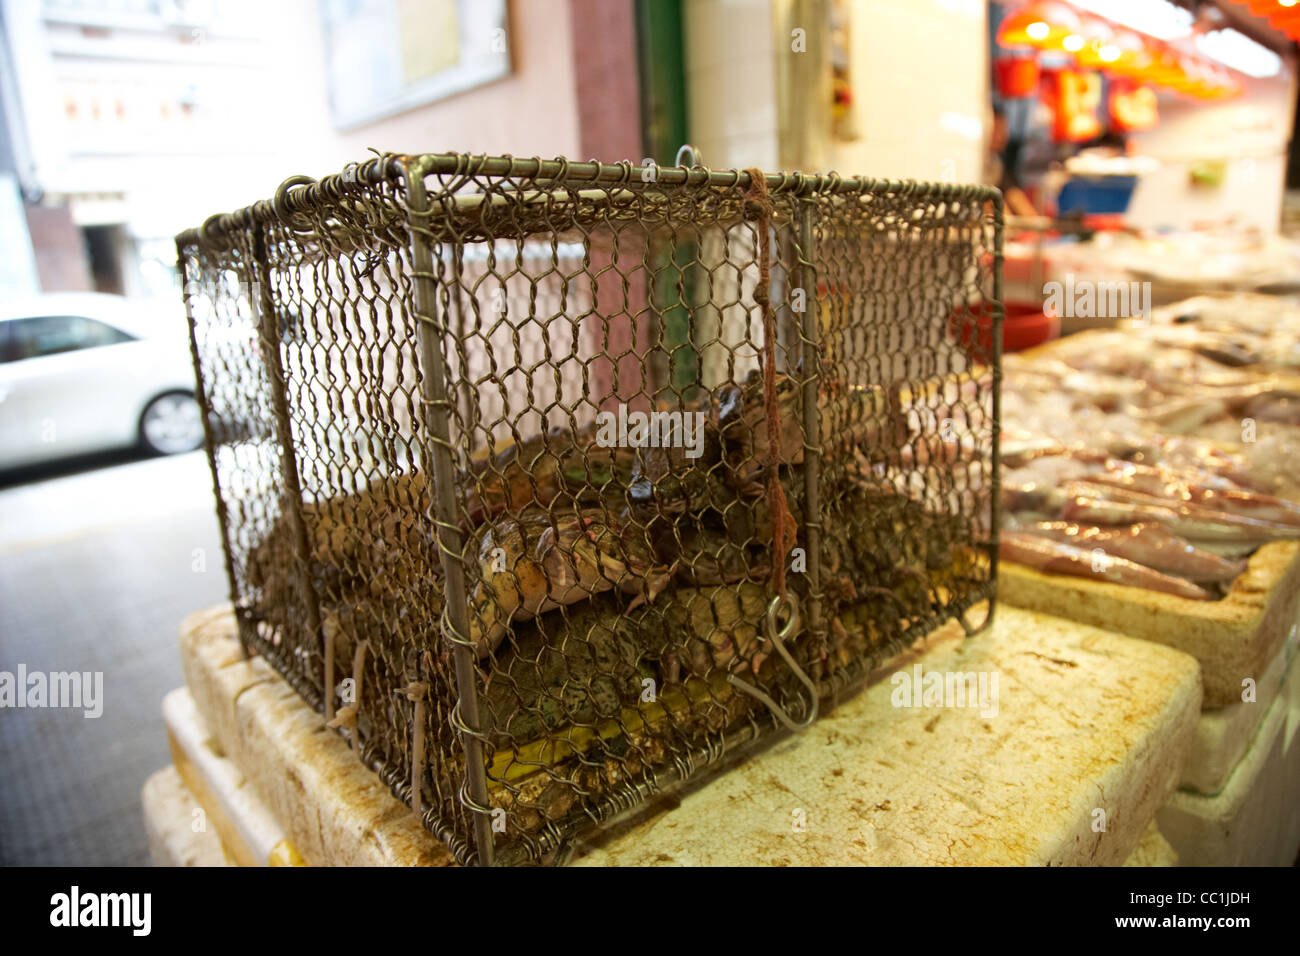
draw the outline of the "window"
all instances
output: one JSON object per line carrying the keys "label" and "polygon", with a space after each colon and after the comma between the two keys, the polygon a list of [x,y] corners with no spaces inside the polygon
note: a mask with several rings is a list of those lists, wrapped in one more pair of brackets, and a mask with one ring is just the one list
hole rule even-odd
{"label": "window", "polygon": [[8,332],[2,341],[4,351],[0,357],[5,362],[10,362],[132,341],[132,337],[117,329],[96,320],[78,316],[43,316],[7,322]]}

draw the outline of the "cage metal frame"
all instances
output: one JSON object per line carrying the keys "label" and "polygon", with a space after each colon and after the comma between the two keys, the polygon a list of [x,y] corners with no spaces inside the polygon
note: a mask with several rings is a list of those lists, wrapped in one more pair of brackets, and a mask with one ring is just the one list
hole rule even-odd
{"label": "cage metal frame", "polygon": [[[433,479],[427,518],[435,530],[447,595],[439,631],[452,648],[457,698],[452,717],[463,741],[466,764],[459,799],[473,814],[472,846],[433,826],[463,864],[526,863],[530,857],[519,852],[495,853],[480,718],[474,656],[468,639],[470,606],[462,554],[463,538],[455,514],[457,504],[450,422],[454,401],[441,348],[431,223],[438,214],[425,185],[427,175],[491,176],[528,179],[536,183],[615,185],[652,181],[660,187],[701,186],[747,188],[753,185],[750,171],[715,171],[702,166],[656,166],[445,153],[410,155],[384,154],[318,181],[302,175],[288,178],[272,198],[213,218],[176,236],[180,277],[184,289],[199,403],[205,420],[205,449],[212,475],[232,600],[241,589],[231,553],[230,521],[218,471],[212,411],[207,400],[195,320],[191,311],[185,249],[201,245],[220,249],[231,232],[251,231],[256,259],[266,268],[265,227],[339,199],[351,185],[388,183],[404,192],[406,239],[414,270],[414,317],[418,323],[417,353],[422,374],[421,414],[426,431],[420,466]],[[996,611],[1000,482],[1001,355],[1004,207],[1001,191],[988,186],[858,178],[793,172],[764,174],[767,193],[788,193],[797,200],[819,194],[875,194],[985,204],[991,208],[991,349],[987,359],[992,381],[991,518],[988,584],[955,616],[969,636],[988,628]],[[800,350],[808,372],[802,385],[803,430],[806,450],[802,470],[807,503],[805,524],[811,600],[806,612],[809,630],[819,626],[821,504],[819,499],[820,419],[817,405],[820,383],[818,309],[807,308],[799,324]],[[781,723],[768,713],[726,732],[722,744],[679,756],[621,792],[606,795],[587,814],[602,823],[638,807],[659,791],[697,776],[700,771],[767,738]],[[292,530],[300,555],[307,552],[302,485],[297,465],[270,283],[262,282],[257,310],[272,398],[275,433]],[[328,719],[333,715],[334,643],[326,639],[321,688],[296,675],[284,673],[299,694]],[[803,289],[818,289],[812,203],[801,202],[798,230],[800,284]],[[547,852],[562,860],[589,820],[563,830],[548,823],[535,841],[531,858]],[[871,672],[857,661],[818,684],[819,696],[836,696],[861,684]],[[306,599],[309,632],[321,635],[321,621],[312,586],[300,564],[297,584]],[[979,626],[968,623],[965,612],[981,601],[987,601],[987,614]],[[422,735],[423,702],[418,703],[413,733]],[[247,655],[248,643],[242,620],[239,643]],[[419,785],[412,798],[419,809]]]}

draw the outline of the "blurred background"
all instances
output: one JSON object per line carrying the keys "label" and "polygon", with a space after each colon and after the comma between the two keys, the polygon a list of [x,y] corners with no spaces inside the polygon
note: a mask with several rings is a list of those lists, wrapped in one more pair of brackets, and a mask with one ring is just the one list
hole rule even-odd
{"label": "blurred background", "polygon": [[672,164],[687,141],[705,165],[996,184],[1008,194],[1007,298],[1025,307],[1006,327],[1009,349],[1116,318],[1053,316],[1044,307],[1044,284],[1062,276],[1149,281],[1157,303],[1208,290],[1294,291],[1300,257],[1290,233],[1300,226],[1300,167],[1293,144],[1300,7],[1292,0],[1101,0],[1019,3],[972,0],[28,0],[0,4],[0,591],[0,669],[105,671],[103,718],[85,720],[77,710],[0,708],[0,864],[143,864],[149,859],[139,809],[140,782],[169,759],[157,705],[181,680],[174,636],[181,617],[225,599],[227,590],[177,275],[174,235],[210,217],[271,196],[290,174],[319,177],[376,152],[454,151]]}

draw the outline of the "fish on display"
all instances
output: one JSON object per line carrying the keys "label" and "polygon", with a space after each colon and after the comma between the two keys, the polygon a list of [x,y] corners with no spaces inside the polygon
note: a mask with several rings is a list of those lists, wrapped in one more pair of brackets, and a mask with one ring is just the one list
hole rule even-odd
{"label": "fish on display", "polygon": [[1136,562],[1112,555],[1096,555],[1093,550],[1064,543],[1034,534],[1014,531],[1002,531],[999,542],[999,554],[1002,559],[1027,565],[1041,571],[1109,581],[1113,583],[1138,587],[1196,600],[1211,600],[1211,593],[1183,578],[1159,572]]}
{"label": "fish on display", "polygon": [[1099,548],[1107,553],[1145,566],[1157,571],[1199,582],[1220,583],[1232,581],[1245,570],[1245,561],[1229,560],[1199,548],[1157,524],[1146,523],[1116,528],[1105,528],[1058,521],[1054,522],[1039,522],[1016,526],[1012,531],[1036,535],[1090,551]]}
{"label": "fish on display", "polygon": [[1300,527],[1300,504],[1275,496],[1240,488],[1225,480],[1215,480],[1215,476],[1207,474],[1180,475],[1176,472],[1151,468],[1140,470],[1135,465],[1098,474],[1088,475],[1086,480],[1093,484],[1125,489],[1175,502],[1179,501],[1220,512],[1292,526]]}
{"label": "fish on display", "polygon": [[1002,464],[1014,467],[1040,457],[1052,457],[1065,454],[1067,450],[1065,445],[1056,439],[1048,436],[1042,435],[1023,429],[1004,428],[1001,433],[1000,446]]}
{"label": "fish on display", "polygon": [[1061,515],[1062,519],[1072,522],[1110,526],[1154,522],[1185,538],[1223,541],[1264,543],[1268,541],[1300,537],[1300,528],[1183,505],[1159,505],[1121,501],[1077,495],[1068,501]]}

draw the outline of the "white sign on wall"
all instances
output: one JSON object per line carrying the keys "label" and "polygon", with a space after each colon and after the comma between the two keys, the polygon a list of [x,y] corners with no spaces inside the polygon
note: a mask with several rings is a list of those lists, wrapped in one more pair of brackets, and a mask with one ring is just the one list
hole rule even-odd
{"label": "white sign on wall", "polygon": [[507,76],[511,69],[505,0],[320,0],[331,107],[335,125],[342,129],[358,127]]}

